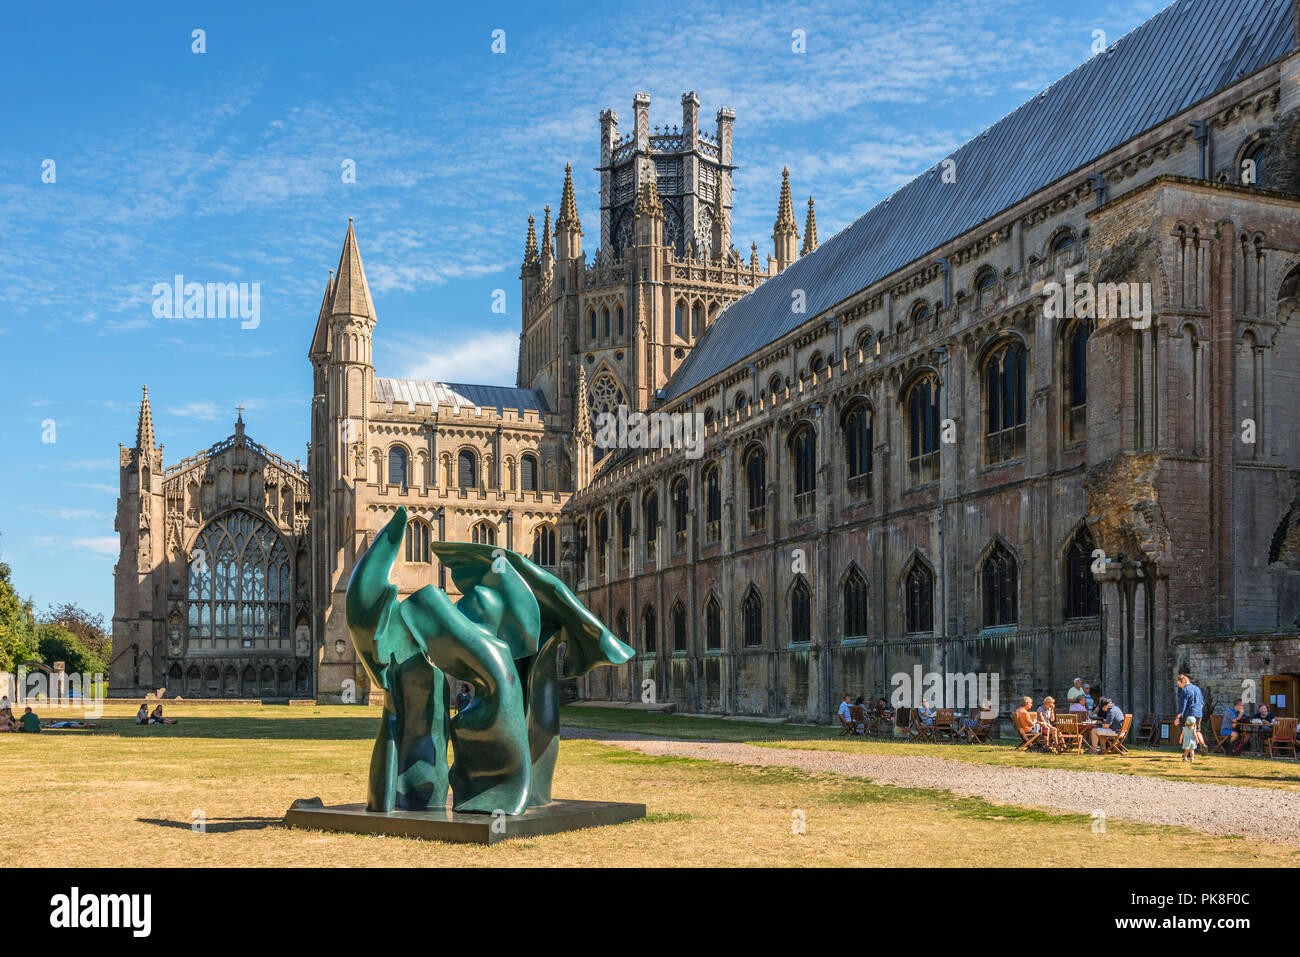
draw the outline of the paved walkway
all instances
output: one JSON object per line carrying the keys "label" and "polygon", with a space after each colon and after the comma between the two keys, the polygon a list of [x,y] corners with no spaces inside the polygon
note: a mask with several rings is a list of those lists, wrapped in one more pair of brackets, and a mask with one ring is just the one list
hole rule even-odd
{"label": "paved walkway", "polygon": [[1286,790],[1173,781],[1141,775],[978,764],[938,757],[771,748],[742,743],[690,741],[630,733],[565,728],[562,737],[594,740],[652,755],[682,757],[748,765],[791,767],[869,779],[878,784],[945,790],[1003,803],[1089,814],[1100,809],[1108,818],[1181,826],[1217,835],[1236,835],[1278,843],[1300,845],[1300,793]]}

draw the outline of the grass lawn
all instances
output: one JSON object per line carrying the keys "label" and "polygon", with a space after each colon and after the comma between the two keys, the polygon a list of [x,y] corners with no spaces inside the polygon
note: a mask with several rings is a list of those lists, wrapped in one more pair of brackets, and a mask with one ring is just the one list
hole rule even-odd
{"label": "grass lawn", "polygon": [[938,756],[972,763],[1026,767],[1037,767],[1133,774],[1203,783],[1272,788],[1300,791],[1300,763],[1287,759],[1270,759],[1262,755],[1254,757],[1199,756],[1191,767],[1181,760],[1181,751],[1173,747],[1157,749],[1130,747],[1129,757],[1017,752],[1012,741],[989,745],[911,743],[902,739],[841,737],[837,728],[771,724],[629,711],[596,707],[569,707],[562,710],[565,725],[602,730],[654,734],[691,739],[747,742],[764,746],[816,750]]}
{"label": "grass lawn", "polygon": [[[991,804],[942,792],[883,787],[843,776],[641,755],[588,740],[564,741],[555,790],[562,797],[645,802],[651,816],[641,822],[479,848],[397,838],[288,830],[278,823],[294,798],[318,796],[328,804],[363,801],[369,754],[378,710],[359,707],[168,706],[179,725],[136,727],[131,705],[109,705],[100,731],[80,734],[4,735],[5,788],[0,866],[413,865],[593,866],[714,865],[1072,865],[1083,855],[1115,865],[1300,865],[1300,850],[1164,827],[1110,821],[1105,834],[1092,834],[1090,817]],[[590,726],[585,709],[569,709],[566,723]],[[191,829],[197,811],[206,817],[206,834]],[[793,833],[796,811],[806,820],[806,833]]]}

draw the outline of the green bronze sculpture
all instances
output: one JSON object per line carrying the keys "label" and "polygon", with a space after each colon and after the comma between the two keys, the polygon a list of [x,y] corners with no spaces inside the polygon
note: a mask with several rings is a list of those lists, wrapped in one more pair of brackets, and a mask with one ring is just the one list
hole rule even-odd
{"label": "green bronze sculpture", "polygon": [[[401,602],[389,578],[408,520],[401,507],[359,560],[349,582],[345,603],[348,631],[371,680],[385,691],[384,711],[372,756],[366,806],[367,811],[420,810],[445,806],[449,786],[455,811],[516,815],[551,802],[551,784],[558,749],[560,648],[564,646],[563,677],[578,677],[601,665],[624,663],[635,652],[613,635],[560,580],[518,553],[488,545],[436,542],[430,544],[463,596],[454,605],[444,591],[428,584]],[[447,674],[475,687],[476,705],[450,718]],[[448,771],[448,741],[455,759]]]}

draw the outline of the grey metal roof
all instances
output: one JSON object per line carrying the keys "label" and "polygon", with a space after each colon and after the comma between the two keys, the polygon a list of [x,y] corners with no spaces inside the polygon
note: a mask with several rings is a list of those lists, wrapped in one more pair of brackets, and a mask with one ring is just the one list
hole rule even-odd
{"label": "grey metal roof", "polygon": [[419,403],[435,405],[470,406],[496,409],[499,413],[505,408],[534,411],[544,414],[550,412],[544,393],[540,390],[472,384],[444,383],[434,381],[384,378],[375,378],[374,383],[374,400],[389,403],[405,403],[409,407]]}
{"label": "grey metal roof", "polygon": [[[813,251],[729,306],[703,336],[664,389],[669,400],[678,397],[794,328],[1039,190],[1293,49],[1291,0],[1179,0],[955,151],[956,182],[943,183],[939,165],[913,180]],[[791,291],[805,290],[806,313],[791,311]]]}

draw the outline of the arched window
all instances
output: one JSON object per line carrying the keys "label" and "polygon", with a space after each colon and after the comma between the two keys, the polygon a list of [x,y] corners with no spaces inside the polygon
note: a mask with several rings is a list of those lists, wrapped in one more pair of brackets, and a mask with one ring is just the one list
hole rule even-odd
{"label": "arched window", "polygon": [[1069,619],[1095,616],[1099,614],[1099,586],[1091,570],[1092,556],[1095,546],[1090,530],[1084,525],[1076,534],[1070,544],[1065,557],[1065,617]]}
{"label": "arched window", "polygon": [[915,485],[936,481],[939,476],[939,443],[940,439],[939,382],[933,375],[926,375],[914,383],[909,390],[906,397],[908,436],[908,465],[911,482]]}
{"label": "arched window", "polygon": [[1087,349],[1088,327],[1086,322],[1076,320],[1067,328],[1064,339],[1064,367],[1065,429],[1067,442],[1083,441],[1086,435],[1087,403]]}
{"label": "arched window", "polygon": [[1074,234],[1068,231],[1063,231],[1053,241],[1050,248],[1049,255],[1054,264],[1059,261],[1068,262],[1073,258],[1076,241]]}
{"label": "arched window", "polygon": [[591,340],[596,340],[598,330],[596,313],[594,309],[589,309],[589,314],[590,336]]}
{"label": "arched window", "polygon": [[619,502],[616,510],[618,529],[621,567],[628,568],[630,561],[630,547],[632,527],[632,510],[628,499],[624,499]]}
{"label": "arched window", "polygon": [[672,651],[677,652],[687,652],[687,629],[685,609],[679,599],[674,604],[670,613],[673,637]]}
{"label": "arched window", "polygon": [[919,558],[914,558],[904,579],[907,633],[929,632],[933,630],[933,573],[929,566]]}
{"label": "arched window", "polygon": [[762,598],[757,589],[751,584],[744,597],[742,606],[744,627],[743,631],[744,641],[745,646],[758,646],[762,644]]}
{"label": "arched window", "polygon": [[768,391],[775,403],[778,396],[784,389],[784,383],[780,374],[774,374],[769,380],[768,387]]}
{"label": "arched window", "polygon": [[697,301],[692,307],[691,314],[691,333],[692,337],[698,337],[700,330],[700,305]]}
{"label": "arched window", "polygon": [[657,552],[657,537],[659,521],[659,509],[657,493],[652,488],[646,494],[643,500],[643,523],[646,553],[646,560],[652,563],[655,559]]}
{"label": "arched window", "polygon": [[684,305],[680,302],[675,305],[674,320],[674,331],[677,336],[684,338],[685,334],[684,315]]}
{"label": "arched window", "polygon": [[538,565],[549,566],[556,564],[556,538],[554,526],[544,523],[539,525],[534,529],[533,541],[532,561]]}
{"label": "arched window", "polygon": [[473,489],[478,487],[477,464],[477,457],[473,451],[467,449],[459,452],[457,460],[457,484],[459,489]]}
{"label": "arched window", "polygon": [[705,605],[705,622],[706,650],[721,650],[721,622],[720,605],[714,596],[710,595]]}
{"label": "arched window", "polygon": [[721,491],[720,470],[716,464],[711,464],[706,468],[703,476],[706,496],[705,531],[706,541],[715,542],[720,540],[722,495]]}
{"label": "arched window", "polygon": [[1026,356],[1024,347],[1016,339],[997,346],[986,359],[984,374],[986,417],[986,431],[985,436],[987,461],[991,464],[1009,460],[1024,455],[1026,407]]}
{"label": "arched window", "polygon": [[617,332],[619,336],[624,336],[624,310],[622,305],[617,306]]}
{"label": "arched window", "polygon": [[[617,415],[619,408],[626,404],[623,392],[616,379],[607,371],[602,371],[594,380],[588,392],[589,409],[593,426],[598,429],[602,414]],[[611,449],[597,442],[594,454],[595,459],[599,460]]]}
{"label": "arched window", "polygon": [[978,308],[982,307],[991,297],[998,280],[997,272],[992,268],[986,266],[977,273],[974,282],[974,290]]}
{"label": "arched window", "polygon": [[520,486],[522,491],[538,492],[538,468],[536,456],[525,453],[520,460]]}
{"label": "arched window", "polygon": [[819,351],[813,354],[809,363],[809,370],[815,378],[825,367],[827,363]]}
{"label": "arched window", "polygon": [[673,513],[674,547],[677,551],[684,550],[686,543],[689,508],[689,495],[688,482],[684,476],[678,476],[673,481],[671,487],[671,496]]}
{"label": "arched window", "polygon": [[1014,556],[1002,543],[998,541],[985,558],[981,571],[984,604],[983,615],[984,627],[991,627],[1015,624],[1018,620],[1018,564]]}
{"label": "arched window", "polygon": [[864,359],[874,354],[873,343],[873,337],[871,329],[864,329],[856,338],[854,347],[855,351],[861,352]]}
{"label": "arched window", "polygon": [[630,645],[631,641],[629,631],[629,622],[626,610],[620,609],[616,617],[616,636],[625,644]]}
{"label": "arched window", "polygon": [[749,399],[746,393],[742,391],[735,394],[733,405],[737,414],[741,413],[749,404]]}
{"label": "arched window", "polygon": [[790,593],[790,643],[805,643],[811,641],[811,591],[804,576],[798,575]]}
{"label": "arched window", "polygon": [[585,578],[586,572],[586,567],[585,563],[588,549],[588,531],[586,519],[579,519],[576,524],[575,540],[576,560],[578,573]]}
{"label": "arched window", "polygon": [[643,612],[642,627],[642,639],[643,649],[646,654],[653,654],[656,650],[657,625],[655,612],[653,606],[647,606]]}
{"label": "arched window", "polygon": [[812,427],[805,424],[797,429],[790,439],[795,499],[795,516],[800,517],[811,514],[814,506],[813,497],[816,486],[816,436]]}
{"label": "arched window", "polygon": [[712,426],[716,418],[715,410],[711,407],[707,407],[704,412],[704,425],[707,427]]}
{"label": "arched window", "polygon": [[912,306],[909,313],[909,317],[911,324],[915,327],[919,326],[932,318],[932,312],[929,302],[924,300],[918,300]]}
{"label": "arched window", "polygon": [[289,555],[279,536],[268,523],[242,510],[218,517],[200,532],[193,547],[189,572],[187,613],[189,648],[196,650],[281,649],[291,646],[290,610],[293,596]]}
{"label": "arched window", "polygon": [[430,563],[430,526],[421,519],[416,518],[409,521],[405,533],[405,560],[409,562]]}
{"label": "arched window", "polygon": [[859,402],[850,406],[843,419],[844,448],[850,488],[859,494],[869,496],[871,489],[869,479],[873,468],[872,447],[874,443],[874,417],[871,407],[865,402]]}
{"label": "arched window", "polygon": [[406,449],[395,445],[388,452],[388,484],[397,485],[405,488],[407,484],[407,467],[408,461]]}
{"label": "arched window", "polygon": [[868,615],[868,588],[866,579],[855,564],[846,576],[843,586],[844,616],[844,638],[867,637],[869,628]]}
{"label": "arched window", "polygon": [[610,312],[607,306],[602,308],[602,319],[604,335],[607,339],[611,334],[611,327]]}
{"label": "arched window", "polygon": [[765,524],[765,449],[760,445],[755,444],[745,453],[744,460],[748,528],[751,532],[763,528]]}
{"label": "arched window", "polygon": [[496,525],[486,521],[482,521],[475,524],[471,530],[471,538],[473,543],[496,546]]}
{"label": "arched window", "polygon": [[604,575],[606,571],[607,549],[609,538],[609,525],[607,512],[603,509],[597,513],[594,524],[597,571],[597,575]]}

